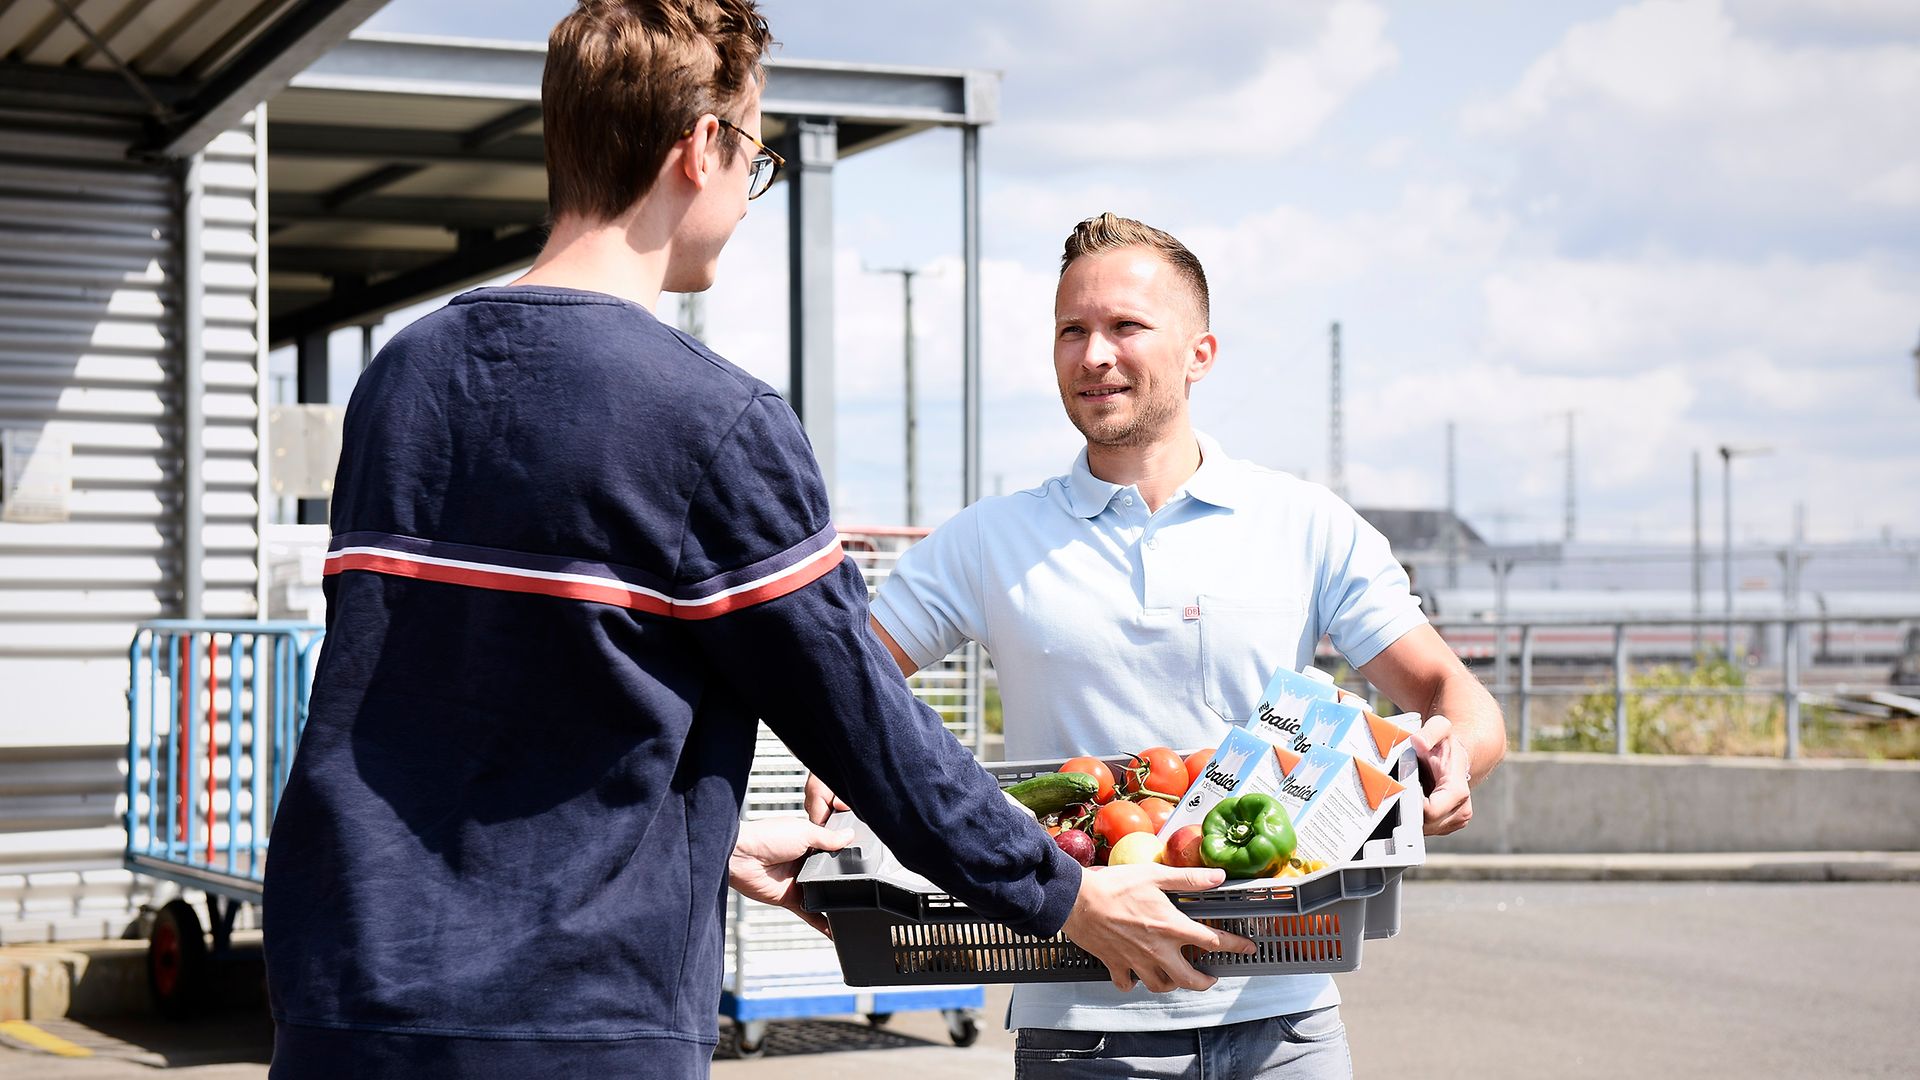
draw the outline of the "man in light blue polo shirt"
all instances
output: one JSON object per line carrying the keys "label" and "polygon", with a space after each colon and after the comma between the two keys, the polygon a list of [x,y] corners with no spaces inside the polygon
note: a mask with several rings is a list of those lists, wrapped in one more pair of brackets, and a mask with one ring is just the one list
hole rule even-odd
{"label": "man in light blue polo shirt", "polygon": [[[1496,704],[1428,625],[1386,540],[1327,488],[1227,456],[1217,442],[1191,428],[1187,397],[1216,361],[1204,274],[1197,259],[1172,235],[1107,213],[1079,224],[1067,241],[1056,299],[1054,366],[1067,415],[1088,441],[1069,472],[1029,491],[978,501],[904,553],[873,603],[874,629],[907,674],[935,662],[969,638],[987,646],[999,672],[1009,759],[1060,759],[1080,754],[1129,753],[1149,746],[1210,747],[1249,716],[1271,672],[1310,664],[1322,635],[1396,704],[1428,717],[1416,741],[1430,785],[1426,832],[1452,832],[1471,817],[1469,784],[1489,772],[1505,753],[1504,725]],[[1127,983],[1018,986],[1011,1010],[1021,1076],[1336,1077],[1351,1074],[1335,986],[1327,975],[1223,979],[1211,990],[1150,994]],[[826,792],[815,785],[808,810],[824,818]]]}

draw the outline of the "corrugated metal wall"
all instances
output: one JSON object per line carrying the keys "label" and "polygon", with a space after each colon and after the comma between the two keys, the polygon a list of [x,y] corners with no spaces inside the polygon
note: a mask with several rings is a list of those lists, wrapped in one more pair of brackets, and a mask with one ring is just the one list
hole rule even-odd
{"label": "corrugated metal wall", "polygon": [[[0,123],[0,429],[21,429],[71,445],[69,519],[51,522],[0,521],[0,757],[17,747],[73,747],[72,753],[34,752],[34,769],[0,769],[0,803],[34,811],[0,817],[0,897],[28,896],[34,884],[12,871],[118,862],[122,839],[114,806],[76,788],[42,791],[23,801],[8,777],[31,781],[61,761],[98,762],[102,745],[125,745],[128,644],[136,621],[182,613],[184,484],[182,165],[133,165],[112,140],[6,130]],[[204,615],[250,618],[256,604],[259,503],[258,386],[265,355],[259,345],[259,163],[252,120],[209,146],[201,169],[204,266]],[[125,892],[125,876],[91,871],[93,880],[54,876],[57,910],[75,889]],[[60,790],[85,802],[65,805]]]}

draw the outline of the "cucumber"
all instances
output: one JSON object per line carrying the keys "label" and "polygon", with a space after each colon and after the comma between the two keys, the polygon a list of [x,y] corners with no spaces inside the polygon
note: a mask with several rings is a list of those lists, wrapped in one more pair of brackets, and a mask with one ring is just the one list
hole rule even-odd
{"label": "cucumber", "polygon": [[1093,777],[1080,773],[1050,773],[1022,780],[1005,788],[1005,792],[1037,814],[1057,813],[1073,805],[1092,801],[1098,793],[1098,783]]}

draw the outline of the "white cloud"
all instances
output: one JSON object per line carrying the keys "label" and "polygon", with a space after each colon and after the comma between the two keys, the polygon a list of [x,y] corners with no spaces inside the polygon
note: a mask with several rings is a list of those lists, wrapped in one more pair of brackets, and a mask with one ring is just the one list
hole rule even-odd
{"label": "white cloud", "polygon": [[1843,44],[1787,43],[1749,33],[1719,0],[1644,0],[1597,21],[1575,25],[1500,98],[1465,110],[1468,131],[1510,146],[1518,156],[1520,184],[1563,197],[1571,226],[1588,228],[1598,244],[1640,242],[1651,223],[1668,232],[1712,237],[1724,246],[1752,246],[1756,218],[1772,218],[1767,234],[1778,241],[1783,225],[1865,225],[1881,207],[1920,206],[1913,180],[1920,154],[1920,42],[1883,40]]}
{"label": "white cloud", "polygon": [[1299,205],[1277,205],[1234,221],[1193,227],[1180,235],[1206,265],[1216,290],[1250,286],[1269,296],[1289,288],[1353,280],[1367,274],[1479,263],[1494,257],[1508,241],[1513,228],[1503,215],[1477,207],[1473,194],[1464,186],[1433,186],[1418,182],[1403,186],[1397,202],[1381,211],[1329,216]]}
{"label": "white cloud", "polygon": [[1370,167],[1387,170],[1397,169],[1405,163],[1415,148],[1415,142],[1410,136],[1400,135],[1378,141],[1367,150],[1364,160]]}
{"label": "white cloud", "polygon": [[1148,79],[1104,78],[1098,84],[1099,102],[1085,100],[1068,114],[1048,113],[1029,119],[1009,116],[995,136],[1029,161],[1069,158],[1084,166],[1091,158],[1104,164],[1181,163],[1203,154],[1210,160],[1258,160],[1282,155],[1309,143],[1354,93],[1398,63],[1399,52],[1386,36],[1386,13],[1377,5],[1361,0],[1338,0],[1327,8],[1311,40],[1297,41],[1284,36],[1245,70],[1245,76],[1219,88],[1204,85],[1209,72],[1194,71],[1197,79],[1167,86]]}
{"label": "white cloud", "polygon": [[1485,280],[1486,346],[1493,355],[1560,370],[1635,370],[1729,353],[1755,353],[1823,367],[1851,359],[1893,355],[1912,331],[1915,295],[1920,295],[1920,273],[1869,257],[1818,262],[1779,258],[1753,263],[1655,256],[1582,260],[1554,257],[1506,262]]}
{"label": "white cloud", "polygon": [[1857,189],[1857,197],[1864,202],[1897,209],[1920,209],[1920,160],[1901,163],[1863,181]]}

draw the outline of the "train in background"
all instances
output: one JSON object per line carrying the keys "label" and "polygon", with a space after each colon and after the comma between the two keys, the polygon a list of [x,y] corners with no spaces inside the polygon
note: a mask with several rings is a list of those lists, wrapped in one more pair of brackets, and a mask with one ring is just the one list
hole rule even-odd
{"label": "train in background", "polygon": [[[1532,643],[1535,661],[1554,663],[1610,663],[1614,649],[1613,623],[1640,617],[1686,617],[1694,614],[1693,594],[1687,590],[1622,590],[1508,589],[1504,617],[1511,622],[1595,619],[1594,626],[1536,626]],[[1920,648],[1920,591],[1808,591],[1797,596],[1795,611],[1801,615],[1884,616],[1884,620],[1842,618],[1801,625],[1801,663],[1873,665],[1897,661]],[[1485,588],[1419,589],[1427,613],[1441,623],[1441,633],[1456,652],[1471,663],[1492,661],[1496,655],[1500,606],[1495,590]],[[1711,590],[1704,599],[1706,625],[1628,625],[1625,632],[1628,655],[1635,661],[1691,659],[1698,650],[1710,655],[1722,652],[1726,629],[1721,594]],[[1733,626],[1734,649],[1759,663],[1776,663],[1782,655],[1782,626],[1768,621],[1788,610],[1780,593],[1736,592]],[[1509,658],[1518,656],[1521,631],[1514,625],[1505,634]]]}

